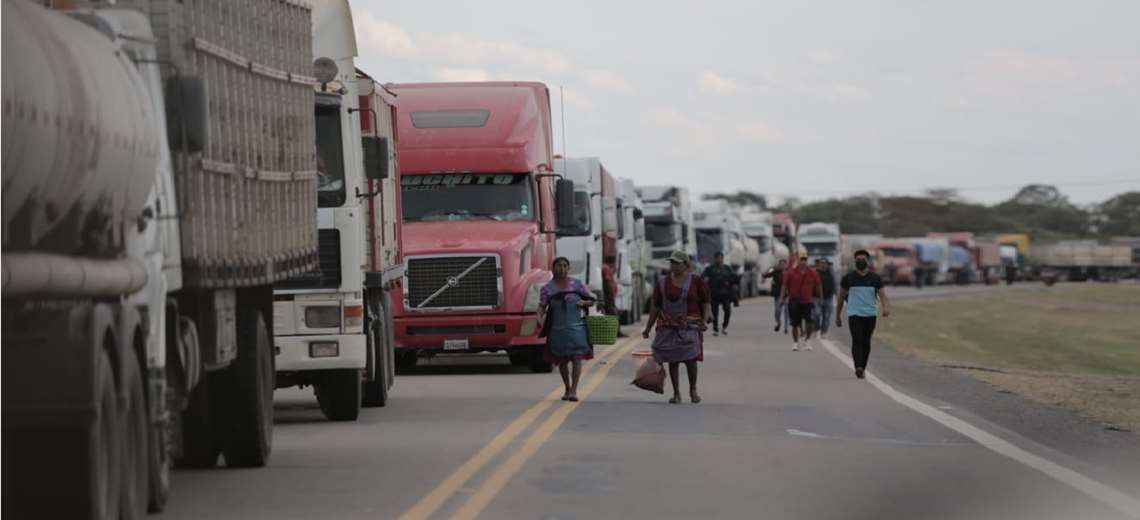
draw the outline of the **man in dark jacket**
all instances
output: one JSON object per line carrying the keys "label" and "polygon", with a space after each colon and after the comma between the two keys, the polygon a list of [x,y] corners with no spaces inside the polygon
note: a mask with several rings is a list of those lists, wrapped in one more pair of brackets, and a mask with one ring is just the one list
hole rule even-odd
{"label": "man in dark jacket", "polygon": [[817,329],[821,339],[826,339],[832,314],[834,303],[834,297],[836,293],[836,282],[832,265],[826,258],[818,258],[816,262],[816,269],[821,279],[822,297],[817,306]]}
{"label": "man in dark jacket", "polygon": [[[703,276],[710,288],[712,305],[713,335],[715,336],[722,332],[727,335],[727,328],[730,321],[733,305],[738,305],[739,278],[730,266],[724,264],[724,254],[718,251],[714,256],[713,263],[704,269]],[[723,324],[718,323],[721,307],[724,312],[724,319]]]}
{"label": "man in dark jacket", "polygon": [[786,334],[788,331],[788,316],[786,311],[780,300],[783,280],[787,264],[786,259],[780,259],[777,264],[762,275],[762,279],[771,278],[770,294],[774,297],[774,316],[776,324],[774,330],[779,332],[781,325],[781,317],[783,317],[783,323]]}

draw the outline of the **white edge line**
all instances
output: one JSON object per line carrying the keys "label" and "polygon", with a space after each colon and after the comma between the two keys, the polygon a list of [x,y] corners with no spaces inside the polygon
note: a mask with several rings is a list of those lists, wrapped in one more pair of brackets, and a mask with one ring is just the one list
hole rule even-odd
{"label": "white edge line", "polygon": [[[1140,519],[1140,501],[1127,494],[1066,467],[1029,452],[982,429],[900,392],[869,372],[865,372],[867,381],[893,400],[969,438],[991,450],[1038,471],[1134,518]],[[848,367],[854,367],[850,357],[840,351],[831,340],[819,340],[831,353]]]}

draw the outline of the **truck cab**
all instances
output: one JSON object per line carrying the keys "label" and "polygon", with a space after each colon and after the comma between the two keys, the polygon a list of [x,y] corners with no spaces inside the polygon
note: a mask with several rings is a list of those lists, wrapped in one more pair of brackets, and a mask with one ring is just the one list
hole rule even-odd
{"label": "truck cab", "polygon": [[574,183],[574,212],[575,218],[572,224],[565,227],[556,242],[558,255],[566,257],[570,262],[570,273],[588,286],[592,292],[600,298],[603,292],[602,268],[603,258],[603,215],[602,168],[601,163],[595,158],[556,158],[554,165],[555,173]]}
{"label": "truck cab", "polygon": [[319,267],[276,285],[274,303],[277,387],[313,386],[322,411],[329,420],[355,420],[361,406],[384,406],[392,380],[392,343],[385,338],[391,320],[385,294],[399,278],[400,263],[395,233],[398,203],[393,184],[396,174],[394,117],[396,98],[355,68],[356,46],[349,6],[342,0],[316,2],[313,27],[314,64],[320,84],[315,87],[316,149],[318,156],[317,216]]}
{"label": "truck cab", "polygon": [[[752,210],[744,210],[741,215],[742,226],[746,235],[756,242],[758,256],[757,263],[757,271],[762,274],[775,266],[778,259],[776,254],[775,239],[772,230],[770,213]],[[765,293],[769,290],[767,284],[760,284],[758,290]]]}
{"label": "truck cab", "polygon": [[651,245],[651,255],[650,268],[655,275],[669,268],[667,259],[673,251],[683,251],[692,256],[697,254],[697,243],[691,207],[687,188],[676,186],[643,186],[638,188],[638,193],[643,202],[646,231],[646,236]]}
{"label": "truck cab", "polygon": [[694,227],[696,228],[698,257],[701,263],[707,265],[711,263],[716,252],[724,253],[724,262],[731,267],[739,278],[739,298],[745,298],[756,293],[759,276],[755,271],[758,246],[746,234],[735,211],[724,200],[710,200],[698,203],[694,209]]}
{"label": "truck cab", "polygon": [[874,265],[883,281],[890,285],[909,285],[914,283],[914,269],[916,262],[916,254],[913,244],[905,241],[881,241],[874,246],[875,254],[875,261]]}
{"label": "truck cab", "polygon": [[644,283],[644,272],[648,258],[645,242],[642,203],[631,179],[618,178],[616,184],[617,249],[617,267],[616,271],[619,287],[616,303],[620,321],[624,324],[640,321],[646,294]]}
{"label": "truck cab", "polygon": [[507,351],[513,365],[529,366],[533,372],[549,372],[552,366],[542,359],[537,314],[540,290],[549,280],[559,222],[573,222],[573,185],[570,181],[554,180],[549,93],[545,85],[534,82],[463,82],[388,85],[400,100],[401,111],[398,122],[402,213],[402,244],[405,266],[400,297],[393,299],[397,364],[412,367],[420,355]]}
{"label": "truck cab", "polygon": [[798,240],[796,223],[790,214],[786,213],[775,213],[771,215],[771,221],[772,231],[775,239],[785,245],[791,255],[797,254]]}
{"label": "truck cab", "polygon": [[841,239],[839,225],[834,223],[815,222],[801,225],[799,229],[799,242],[807,253],[812,259],[819,258],[824,258],[831,262],[833,275],[839,277],[841,268],[840,247]]}

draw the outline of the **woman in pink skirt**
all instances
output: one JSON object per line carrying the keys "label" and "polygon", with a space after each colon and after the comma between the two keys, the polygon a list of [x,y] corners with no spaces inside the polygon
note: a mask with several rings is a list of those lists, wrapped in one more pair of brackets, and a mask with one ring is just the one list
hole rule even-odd
{"label": "woman in pink skirt", "polygon": [[690,387],[690,398],[693,403],[699,403],[701,399],[697,391],[698,362],[703,361],[703,333],[711,313],[711,301],[709,289],[701,277],[691,273],[688,256],[683,251],[675,251],[670,257],[670,273],[659,280],[653,294],[653,305],[643,337],[648,338],[651,330],[657,325],[652,347],[656,360],[660,363],[668,363],[670,380],[673,390],[673,397],[668,401],[674,404],[682,402],[679,387],[679,364],[685,364]]}

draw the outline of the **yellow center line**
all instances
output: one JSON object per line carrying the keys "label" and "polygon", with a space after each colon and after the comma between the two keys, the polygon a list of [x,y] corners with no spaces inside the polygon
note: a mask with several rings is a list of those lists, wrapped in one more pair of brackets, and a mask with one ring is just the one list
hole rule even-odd
{"label": "yellow center line", "polygon": [[[474,520],[502,490],[514,476],[563,423],[580,403],[576,402],[566,402],[546,419],[530,436],[521,448],[495,469],[493,473],[485,479],[476,491],[458,511],[452,516],[453,520]],[[581,391],[581,396],[584,400],[603,382],[607,374],[617,364],[616,360],[594,371],[591,378]],[[631,351],[639,342],[633,340],[616,349],[618,359]]]}
{"label": "yellow center line", "polygon": [[[564,389],[560,386],[549,393],[541,400],[527,409],[474,455],[465,462],[435,488],[399,517],[400,520],[416,520],[429,518],[435,512],[453,495],[489,462],[559,399]],[[621,350],[618,346],[608,350],[583,367],[583,376],[593,368],[603,364]]]}

